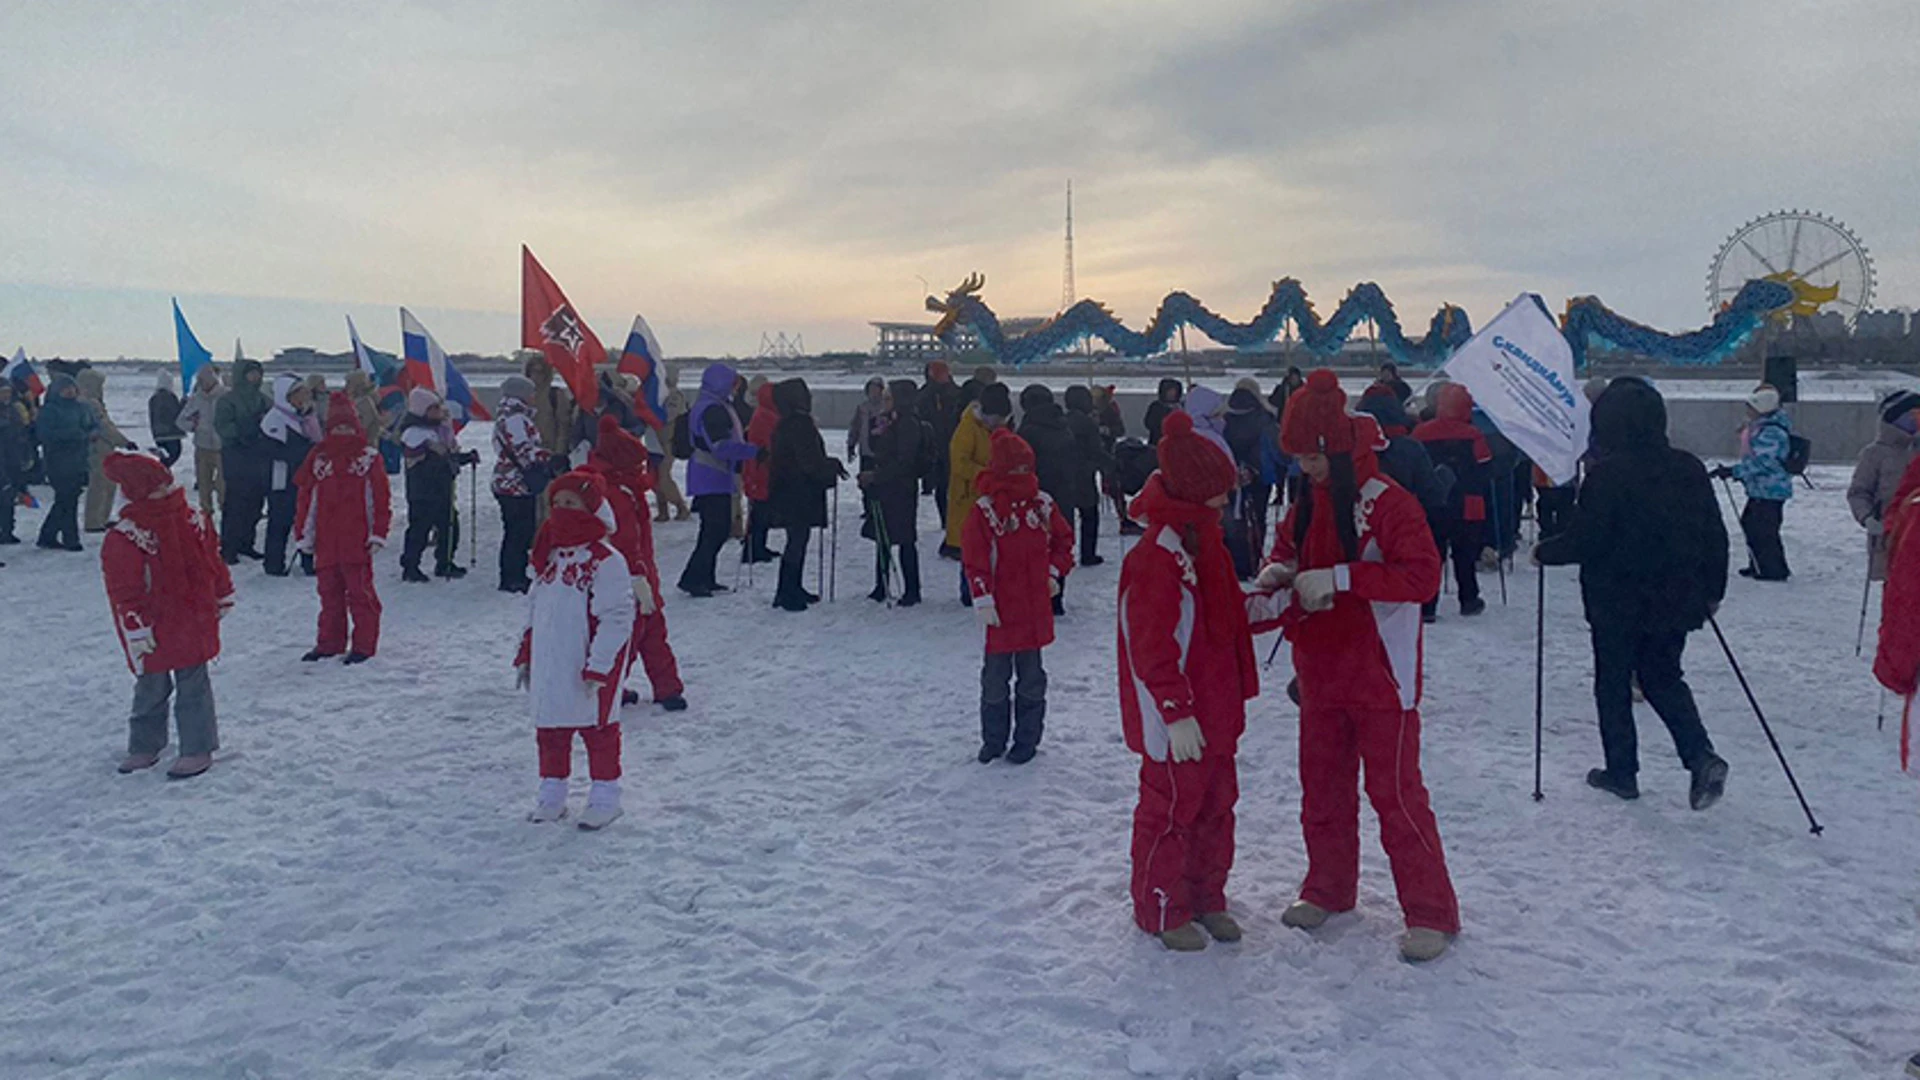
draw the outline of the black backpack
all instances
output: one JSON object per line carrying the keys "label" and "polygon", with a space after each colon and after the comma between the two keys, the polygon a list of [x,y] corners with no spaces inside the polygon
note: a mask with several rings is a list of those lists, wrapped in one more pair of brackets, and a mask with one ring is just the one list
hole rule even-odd
{"label": "black backpack", "polygon": [[1783,467],[1790,476],[1803,476],[1810,463],[1812,446],[1810,439],[1800,435],[1790,433],[1788,451],[1783,460]]}
{"label": "black backpack", "polygon": [[691,409],[680,414],[674,421],[671,437],[671,453],[676,460],[688,461],[693,457],[694,449],[690,424]]}

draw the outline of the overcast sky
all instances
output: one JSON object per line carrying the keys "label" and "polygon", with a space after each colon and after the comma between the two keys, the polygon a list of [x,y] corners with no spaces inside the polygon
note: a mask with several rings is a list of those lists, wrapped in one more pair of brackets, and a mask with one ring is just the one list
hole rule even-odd
{"label": "overcast sky", "polygon": [[173,356],[167,296],[178,294],[202,339],[224,356],[238,334],[256,356],[296,343],[345,348],[344,313],[380,348],[398,346],[396,305],[410,305],[450,350],[505,351],[518,344],[519,244],[528,243],[611,345],[645,312],[669,355],[754,353],[764,332],[802,333],[810,350],[870,348],[869,319],[918,319],[922,275],[940,292],[974,269],[987,274],[986,301],[1003,315],[1052,313],[1061,293],[1063,185],[1074,181],[1079,290],[1137,326],[1176,288],[1243,322],[1279,276],[1298,276],[1325,315],[1356,281],[1377,280],[1416,329],[1446,300],[1484,321],[1517,292],[1600,296],[1622,313],[1671,331],[1704,323],[1707,266],[1718,245],[1745,220],[1780,207],[1816,207],[1846,221],[1876,254],[1880,306],[1920,304],[1920,2],[1826,0],[1161,2],[585,2],[163,3],[0,0],[0,347],[44,355]]}

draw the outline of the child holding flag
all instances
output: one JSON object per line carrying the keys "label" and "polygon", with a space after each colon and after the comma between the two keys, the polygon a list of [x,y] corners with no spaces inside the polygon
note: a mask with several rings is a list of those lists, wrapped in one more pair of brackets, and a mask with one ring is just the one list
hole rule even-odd
{"label": "child holding flag", "polygon": [[[373,557],[387,542],[391,519],[391,490],[379,453],[369,445],[350,395],[336,391],[330,400],[325,438],[304,463],[296,478],[298,497],[295,536],[297,549],[313,561],[321,604],[316,646],[301,658],[310,663],[346,653],[345,664],[359,664],[371,658],[378,648],[381,608],[374,581]],[[349,620],[352,628],[349,652]]]}

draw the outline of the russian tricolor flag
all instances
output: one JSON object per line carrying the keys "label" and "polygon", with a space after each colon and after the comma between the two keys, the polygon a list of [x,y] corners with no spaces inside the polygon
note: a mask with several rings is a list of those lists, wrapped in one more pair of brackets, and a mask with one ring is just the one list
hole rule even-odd
{"label": "russian tricolor flag", "polygon": [[4,370],[4,377],[9,381],[26,387],[37,400],[44,395],[45,388],[36,369],[28,359],[23,348],[18,348]]}
{"label": "russian tricolor flag", "polygon": [[665,409],[661,393],[662,383],[661,373],[662,355],[658,342],[643,316],[636,316],[618,364],[618,371],[638,377],[641,382],[641,392],[635,396],[634,406],[641,419],[651,427],[661,430],[665,424]]}
{"label": "russian tricolor flag", "polygon": [[469,420],[492,421],[492,415],[473,394],[465,378],[449,360],[435,339],[407,309],[401,308],[404,367],[404,379],[411,386],[424,387],[433,391],[445,401],[456,425],[462,426]]}

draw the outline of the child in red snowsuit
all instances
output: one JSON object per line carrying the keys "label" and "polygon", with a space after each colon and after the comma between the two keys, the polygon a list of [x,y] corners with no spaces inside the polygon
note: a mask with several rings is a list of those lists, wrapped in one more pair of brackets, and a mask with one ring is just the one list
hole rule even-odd
{"label": "child in red snowsuit", "polygon": [[1118,606],[1118,661],[1120,705],[1126,743],[1142,759],[1132,844],[1132,895],[1136,924],[1176,951],[1204,950],[1209,936],[1225,943],[1240,940],[1241,930],[1229,913],[1224,888],[1234,860],[1237,743],[1245,727],[1245,702],[1259,693],[1246,605],[1222,531],[1222,510],[1239,481],[1232,458],[1194,431],[1191,415],[1178,411],[1167,415],[1156,451],[1160,466],[1131,505],[1131,517],[1146,529],[1123,563]]}
{"label": "child in red snowsuit", "polygon": [[1874,667],[1875,678],[1885,687],[1903,699],[1900,751],[1903,770],[1910,765],[1910,730],[1915,697],[1920,688],[1920,459],[1916,459],[1905,471],[1895,495],[1882,517],[1888,548],[1888,568],[1883,594],[1883,610]]}
{"label": "child in red snowsuit", "polygon": [[[655,484],[644,442],[623,428],[612,414],[600,417],[596,441],[586,468],[602,476],[616,524],[611,543],[625,557],[631,576],[636,608],[631,649],[644,667],[652,687],[651,700],[669,711],[685,710],[684,687],[678,674],[676,659],[669,643],[646,495]],[[638,693],[623,689],[622,704],[638,704]]]}
{"label": "child in red snowsuit", "polygon": [[[974,479],[979,498],[962,531],[962,565],[974,612],[987,631],[980,701],[982,745],[977,758],[984,765],[1004,755],[1011,764],[1024,764],[1033,758],[1044,731],[1047,678],[1040,651],[1054,639],[1052,601],[1073,566],[1073,529],[1048,495],[1039,490],[1032,447],[1011,431],[999,428],[991,436],[990,465]],[[1010,686],[1017,672],[1017,691]]]}
{"label": "child in red snowsuit", "polygon": [[310,663],[346,653],[346,664],[363,663],[377,652],[382,607],[374,584],[373,559],[387,541],[391,520],[391,496],[388,478],[378,451],[369,446],[352,398],[336,391],[328,403],[326,436],[297,473],[298,502],[294,531],[296,549],[312,557],[321,606],[315,647],[301,658]]}
{"label": "child in red snowsuit", "polygon": [[218,744],[216,713],[208,666],[220,651],[219,623],[234,603],[233,585],[215,533],[203,515],[190,507],[167,467],[146,455],[114,451],[103,461],[103,476],[120,487],[127,501],[106,534],[100,551],[106,591],[127,661],[136,678],[127,756],[118,769],[123,775],[153,767],[167,744],[169,700],[179,729],[179,755],[166,774],[171,779],[185,779],[207,771]]}
{"label": "child in red snowsuit", "polygon": [[1351,416],[1334,373],[1322,368],[1289,400],[1281,436],[1282,450],[1297,460],[1311,484],[1277,531],[1271,557],[1258,582],[1267,591],[1292,587],[1286,622],[1300,692],[1300,768],[1303,828],[1310,866],[1297,903],[1282,917],[1285,924],[1308,930],[1355,906],[1359,873],[1358,788],[1363,764],[1366,791],[1376,811],[1408,930],[1402,941],[1402,955],[1413,962],[1437,958],[1459,928],[1458,907],[1419,767],[1422,634],[1421,604],[1439,592],[1441,561],[1416,498],[1379,472],[1374,453],[1385,443],[1371,418]]}

